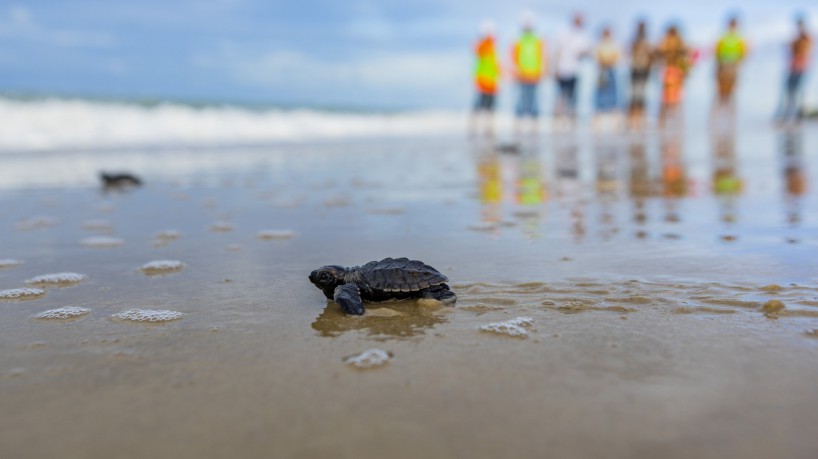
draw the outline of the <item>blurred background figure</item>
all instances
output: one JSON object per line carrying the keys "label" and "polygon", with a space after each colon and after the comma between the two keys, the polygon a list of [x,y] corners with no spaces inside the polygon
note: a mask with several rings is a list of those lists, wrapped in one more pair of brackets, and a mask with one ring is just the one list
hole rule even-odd
{"label": "blurred background figure", "polygon": [[790,227],[797,227],[801,221],[803,199],[808,189],[808,180],[804,158],[803,145],[803,132],[800,126],[782,130],[779,140],[780,159],[783,173],[786,221]]}
{"label": "blurred background figure", "polygon": [[470,132],[473,136],[481,132],[488,136],[492,136],[494,131],[494,111],[496,104],[496,97],[499,90],[499,82],[501,71],[496,51],[495,40],[495,25],[490,21],[484,21],[480,28],[480,37],[475,49],[476,62],[474,75],[477,92],[477,97],[470,122]]}
{"label": "blurred background figure", "polygon": [[805,75],[808,69],[812,47],[812,39],[807,30],[804,17],[797,17],[796,22],[797,30],[796,35],[789,45],[789,62],[783,101],[779,109],[778,118],[779,122],[797,121],[801,119],[804,110],[802,89],[804,82]]}
{"label": "blurred background figure", "polygon": [[539,113],[537,94],[537,88],[542,77],[545,65],[545,58],[543,40],[534,34],[534,14],[526,11],[521,18],[522,34],[512,48],[512,57],[515,74],[519,88],[519,98],[516,113],[515,133],[520,134],[524,129],[523,124],[527,118],[530,122],[530,131],[535,133],[537,126],[537,120]]}
{"label": "blurred background figure", "polygon": [[734,93],[740,65],[747,55],[747,44],[739,32],[738,19],[734,16],[729,19],[727,31],[718,41],[715,49],[716,67],[717,97],[713,112],[714,117],[721,117],[726,118],[732,122],[734,118],[735,110]]}
{"label": "blurred background figure", "polygon": [[679,114],[678,108],[682,101],[684,82],[691,63],[687,46],[682,38],[677,25],[670,25],[667,30],[665,35],[657,47],[657,55],[661,60],[664,67],[662,74],[662,101],[659,116],[660,126],[665,126],[670,118],[676,118]]}
{"label": "blurred background figure", "polygon": [[571,26],[560,34],[556,40],[555,63],[555,70],[558,88],[558,96],[554,114],[556,126],[573,125],[576,119],[576,108],[577,102],[576,91],[581,63],[584,58],[590,55],[590,41],[584,30],[584,17],[578,13],[573,16]]}
{"label": "blurred background figure", "polygon": [[645,21],[640,21],[637,25],[636,33],[630,46],[630,76],[631,80],[630,89],[630,102],[628,112],[629,126],[633,129],[641,129],[645,127],[645,116],[646,94],[647,83],[649,78],[654,56],[654,51],[647,36],[647,26]]}
{"label": "blurred background figure", "polygon": [[598,68],[598,74],[595,101],[597,111],[594,121],[595,127],[600,128],[606,127],[606,121],[611,124],[618,125],[618,103],[616,77],[616,67],[619,61],[621,52],[618,44],[614,41],[611,28],[607,26],[602,29],[600,40],[596,50],[596,57]]}

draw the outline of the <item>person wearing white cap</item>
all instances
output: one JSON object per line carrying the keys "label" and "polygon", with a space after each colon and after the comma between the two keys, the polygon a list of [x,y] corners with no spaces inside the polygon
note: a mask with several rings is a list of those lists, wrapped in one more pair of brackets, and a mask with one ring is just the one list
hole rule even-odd
{"label": "person wearing white cap", "polygon": [[583,29],[584,25],[584,20],[582,15],[578,13],[573,16],[571,27],[559,35],[556,42],[555,70],[558,87],[557,105],[555,109],[556,118],[567,117],[573,121],[576,116],[576,108],[577,102],[576,91],[579,81],[578,77],[582,60],[590,55],[591,49],[591,43]]}
{"label": "person wearing white cap", "polygon": [[537,99],[537,88],[543,75],[546,63],[543,40],[534,34],[534,15],[528,12],[522,16],[521,24],[522,28],[522,34],[513,47],[512,54],[515,76],[518,82],[519,90],[519,98],[516,111],[518,122],[527,117],[533,121],[536,129],[536,120],[539,114]]}

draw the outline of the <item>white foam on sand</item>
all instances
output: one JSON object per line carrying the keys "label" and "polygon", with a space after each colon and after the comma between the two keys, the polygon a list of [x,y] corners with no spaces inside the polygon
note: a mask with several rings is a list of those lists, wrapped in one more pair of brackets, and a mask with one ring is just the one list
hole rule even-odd
{"label": "white foam on sand", "polygon": [[108,248],[117,247],[123,245],[124,241],[120,238],[104,236],[94,236],[85,238],[80,241],[81,245],[89,247],[102,248]]}
{"label": "white foam on sand", "polygon": [[41,228],[46,228],[56,226],[59,220],[54,217],[48,216],[35,216],[37,217],[28,218],[21,221],[17,223],[16,227],[20,230],[29,230]]}
{"label": "white foam on sand", "polygon": [[345,363],[356,368],[365,369],[377,367],[385,365],[392,357],[389,352],[379,349],[374,348],[363,351],[362,353],[344,358]]}
{"label": "white foam on sand", "polygon": [[36,288],[19,288],[15,289],[1,290],[0,293],[0,300],[19,300],[32,299],[37,298],[45,294],[44,290]]}
{"label": "white foam on sand", "polygon": [[23,263],[21,260],[13,259],[0,259],[0,269],[2,269],[14,267],[21,265]]}
{"label": "white foam on sand", "polygon": [[154,310],[132,309],[115,314],[111,316],[117,319],[136,322],[159,323],[176,320],[182,318],[184,314],[180,312],[169,310]]}
{"label": "white foam on sand", "polygon": [[48,310],[35,315],[34,318],[38,319],[59,320],[67,320],[85,315],[89,313],[91,309],[73,306],[67,306],[59,308]]}
{"label": "white foam on sand", "polygon": [[26,284],[50,284],[54,285],[59,284],[73,284],[81,282],[87,279],[87,276],[83,274],[71,272],[63,272],[61,273],[45,274],[26,280]]}
{"label": "white foam on sand", "polygon": [[178,239],[181,237],[181,233],[177,230],[165,230],[156,234],[155,239],[165,241],[170,241]]}
{"label": "white foam on sand", "polygon": [[529,317],[517,317],[517,318],[506,321],[491,323],[480,327],[481,332],[482,331],[522,338],[526,338],[528,335],[526,328],[533,326],[533,319]]}
{"label": "white foam on sand", "polygon": [[162,273],[178,271],[185,267],[185,263],[178,260],[153,260],[141,266],[140,270],[146,273]]}
{"label": "white foam on sand", "polygon": [[215,232],[229,232],[234,230],[234,225],[229,222],[220,221],[215,223],[210,226],[210,231]]}
{"label": "white foam on sand", "polygon": [[113,230],[113,225],[110,221],[101,219],[96,219],[94,220],[87,220],[83,222],[82,227],[85,230],[89,231],[108,232]]}
{"label": "white foam on sand", "polygon": [[295,236],[296,232],[289,230],[262,230],[257,233],[257,238],[264,240],[289,239]]}

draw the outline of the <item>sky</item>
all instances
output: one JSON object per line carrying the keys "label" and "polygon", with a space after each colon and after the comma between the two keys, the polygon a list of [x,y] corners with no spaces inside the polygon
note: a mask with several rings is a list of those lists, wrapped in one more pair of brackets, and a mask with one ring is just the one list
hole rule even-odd
{"label": "sky", "polygon": [[559,2],[421,0],[412,2],[304,0],[300,1],[228,0],[193,1],[189,0],[39,0],[0,2],[0,92],[75,95],[118,98],[141,98],[358,108],[455,108],[469,105],[472,97],[472,48],[480,23],[487,18],[497,23],[501,50],[505,53],[517,32],[520,15],[531,10],[537,19],[538,30],[547,40],[554,37],[576,9],[586,14],[591,34],[603,23],[613,25],[620,42],[629,39],[635,18],[647,18],[654,38],[669,21],[680,21],[688,38],[704,48],[713,45],[728,13],[740,11],[746,34],[754,47],[758,70],[777,82],[783,66],[783,44],[792,34],[792,15],[797,11],[805,12],[818,33],[818,6],[810,0],[689,0],[681,2],[586,0]]}

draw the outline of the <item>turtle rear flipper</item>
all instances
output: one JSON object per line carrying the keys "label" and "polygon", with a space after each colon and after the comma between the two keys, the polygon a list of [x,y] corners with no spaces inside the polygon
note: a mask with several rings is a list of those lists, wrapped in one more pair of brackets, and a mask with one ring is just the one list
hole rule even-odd
{"label": "turtle rear flipper", "polygon": [[456,302],[456,296],[454,292],[449,289],[448,285],[444,283],[430,287],[421,291],[422,295],[422,298],[434,299],[439,301],[445,304],[452,304]]}
{"label": "turtle rear flipper", "polygon": [[363,315],[365,311],[359,288],[355,283],[348,283],[336,287],[334,293],[334,301],[339,304],[344,311],[349,314]]}

